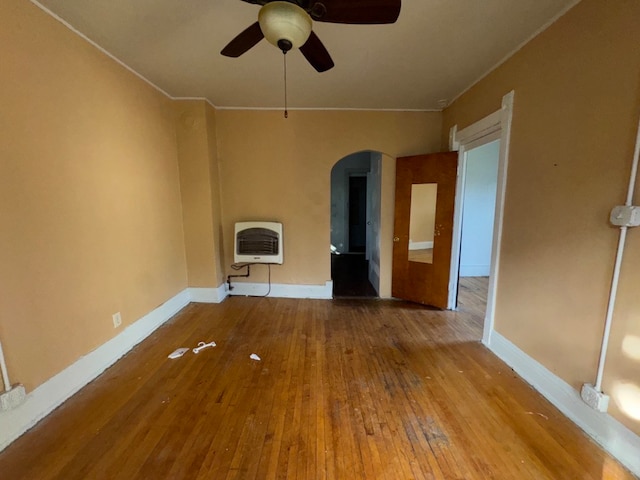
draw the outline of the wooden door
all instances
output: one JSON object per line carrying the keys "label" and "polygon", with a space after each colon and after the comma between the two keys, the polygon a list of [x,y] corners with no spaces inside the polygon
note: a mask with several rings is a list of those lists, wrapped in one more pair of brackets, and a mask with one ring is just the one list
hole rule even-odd
{"label": "wooden door", "polygon": [[448,292],[450,271],[458,155],[457,151],[398,158],[396,165],[396,181],[392,286],[392,296],[399,298],[444,309],[448,307]]}

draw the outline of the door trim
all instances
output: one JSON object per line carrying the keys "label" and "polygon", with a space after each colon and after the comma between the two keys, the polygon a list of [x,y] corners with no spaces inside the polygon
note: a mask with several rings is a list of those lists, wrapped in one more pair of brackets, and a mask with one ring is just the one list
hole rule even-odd
{"label": "door trim", "polygon": [[499,139],[500,145],[494,226],[488,292],[482,342],[489,346],[494,328],[495,307],[499,272],[500,252],[502,236],[509,151],[514,100],[515,92],[512,91],[503,96],[501,109],[459,131],[456,125],[452,127],[450,137],[450,148],[459,147],[459,164],[454,215],[454,223],[448,305],[448,309],[455,309],[456,305],[459,275],[463,190],[466,170],[467,152],[474,148]]}

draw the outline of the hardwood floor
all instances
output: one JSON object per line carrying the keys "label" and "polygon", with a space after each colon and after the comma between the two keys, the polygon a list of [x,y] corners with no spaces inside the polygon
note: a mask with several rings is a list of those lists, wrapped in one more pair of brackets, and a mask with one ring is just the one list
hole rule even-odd
{"label": "hardwood floor", "polygon": [[[3,479],[383,479],[536,479],[630,479],[634,478],[478,342],[483,324],[461,287],[461,309],[457,312],[440,312],[404,302],[372,300],[306,300],[233,297],[218,305],[192,304],[87,387],[0,454],[0,471]],[[215,340],[219,346],[170,361],[167,356],[174,348]],[[257,363],[248,357],[254,352],[263,359]]]}
{"label": "hardwood floor", "polygon": [[459,277],[458,304],[458,310],[468,313],[483,320],[485,315],[487,300],[489,277]]}

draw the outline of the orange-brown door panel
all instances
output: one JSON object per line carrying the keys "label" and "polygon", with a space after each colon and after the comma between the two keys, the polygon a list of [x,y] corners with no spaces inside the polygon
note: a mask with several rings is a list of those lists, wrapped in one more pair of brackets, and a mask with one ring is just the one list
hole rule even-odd
{"label": "orange-brown door panel", "polygon": [[450,271],[458,156],[457,151],[398,158],[396,165],[396,188],[392,279],[392,296],[427,305],[431,305],[443,309],[447,308]]}

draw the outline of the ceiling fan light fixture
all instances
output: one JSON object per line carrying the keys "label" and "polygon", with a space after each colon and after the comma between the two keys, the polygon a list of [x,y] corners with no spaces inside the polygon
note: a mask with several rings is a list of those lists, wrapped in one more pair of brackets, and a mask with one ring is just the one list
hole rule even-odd
{"label": "ceiling fan light fixture", "polygon": [[276,46],[285,52],[293,48],[300,48],[308,39],[312,29],[312,21],[310,17],[304,9],[295,4],[284,1],[273,1],[263,6],[260,10],[258,19],[260,27],[266,39],[272,44]]}

